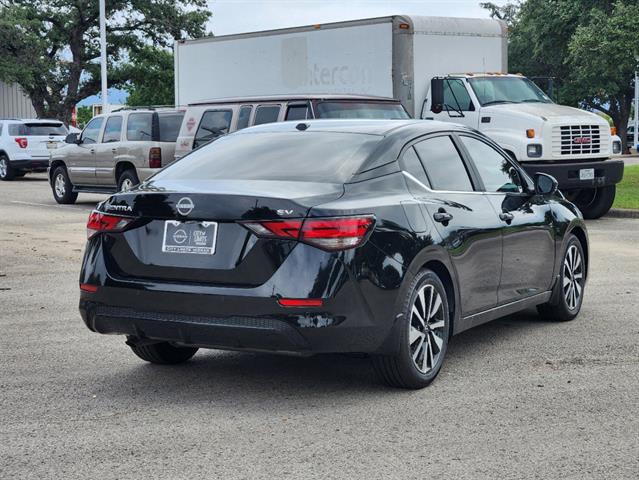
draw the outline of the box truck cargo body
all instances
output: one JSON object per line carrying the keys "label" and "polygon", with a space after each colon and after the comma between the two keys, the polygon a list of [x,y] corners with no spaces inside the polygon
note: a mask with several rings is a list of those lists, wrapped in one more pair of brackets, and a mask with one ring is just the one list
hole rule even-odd
{"label": "box truck cargo body", "polygon": [[432,77],[460,71],[507,71],[507,34],[504,22],[487,19],[394,16],[380,18],[236,35],[232,35],[177,42],[175,46],[175,82],[176,104],[184,105],[216,97],[231,97],[300,94],[357,94],[399,98],[411,115],[418,116]]}
{"label": "box truck cargo body", "polygon": [[608,160],[621,151],[621,140],[612,134],[606,120],[593,113],[553,103],[534,83],[520,75],[507,75],[507,27],[500,20],[397,15],[386,17],[184,41],[175,43],[175,94],[177,104],[184,105],[218,97],[248,97],[264,95],[325,94],[357,94],[397,98],[413,117],[465,124],[481,131],[497,142],[531,174],[542,172],[556,177],[563,192],[580,207],[587,218],[595,218],[607,212],[614,200],[615,186],[623,177],[623,162]]}

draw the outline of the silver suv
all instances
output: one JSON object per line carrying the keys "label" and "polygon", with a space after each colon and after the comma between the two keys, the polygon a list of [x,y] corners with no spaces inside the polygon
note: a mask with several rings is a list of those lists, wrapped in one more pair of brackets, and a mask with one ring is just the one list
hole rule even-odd
{"label": "silver suv", "polygon": [[335,119],[339,118],[354,119],[409,119],[409,115],[398,100],[384,97],[353,95],[330,94],[326,95],[285,95],[253,97],[223,98],[199,102],[188,105],[177,143],[175,154],[177,160],[196,148],[211,141],[220,136],[251,126],[274,122],[303,120],[308,119]]}
{"label": "silver suv", "polygon": [[45,171],[49,165],[50,152],[65,144],[64,140],[67,135],[68,131],[62,122],[55,120],[40,120],[32,119],[0,118],[0,180],[8,181],[23,176],[28,172],[36,172]]}
{"label": "silver suv", "polygon": [[127,108],[94,117],[86,126],[80,135],[72,134],[67,136],[65,146],[55,151],[51,156],[49,171],[49,179],[55,200],[59,203],[65,204],[74,203],[79,192],[108,193],[130,189],[156,172],[174,159],[175,143],[184,114],[184,110],[176,109]]}

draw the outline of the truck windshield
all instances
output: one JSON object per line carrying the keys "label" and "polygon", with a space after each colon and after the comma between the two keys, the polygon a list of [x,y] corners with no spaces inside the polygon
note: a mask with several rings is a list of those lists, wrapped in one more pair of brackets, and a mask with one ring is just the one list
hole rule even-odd
{"label": "truck windshield", "polygon": [[502,103],[552,103],[551,99],[538,87],[534,83],[528,79],[523,77],[478,77],[469,79],[469,81],[481,105],[484,106]]}
{"label": "truck windshield", "polygon": [[323,101],[317,103],[316,108],[317,118],[324,119],[409,119],[410,117],[402,105],[398,103],[380,102]]}

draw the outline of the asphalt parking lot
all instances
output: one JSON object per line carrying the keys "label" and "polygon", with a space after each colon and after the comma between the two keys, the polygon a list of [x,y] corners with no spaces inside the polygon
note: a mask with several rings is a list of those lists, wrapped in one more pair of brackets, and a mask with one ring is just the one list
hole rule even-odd
{"label": "asphalt parking lot", "polygon": [[0,479],[53,478],[318,478],[582,479],[637,479],[639,470],[639,220],[609,218],[589,222],[592,261],[582,314],[573,322],[556,324],[540,320],[533,310],[484,325],[453,338],[442,373],[429,388],[419,391],[392,390],[377,383],[367,359],[341,356],[298,358],[201,350],[192,361],[180,366],[149,366],[133,355],[120,337],[95,335],[84,328],[77,310],[79,272],[88,213],[102,195],[81,195],[76,206],[57,206],[43,175],[33,175],[0,186]]}

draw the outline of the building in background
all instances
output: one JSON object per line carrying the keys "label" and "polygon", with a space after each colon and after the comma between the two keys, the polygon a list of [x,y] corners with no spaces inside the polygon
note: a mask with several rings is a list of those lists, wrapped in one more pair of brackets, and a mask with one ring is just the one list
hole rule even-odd
{"label": "building in background", "polygon": [[33,118],[37,117],[36,113],[29,98],[16,83],[11,85],[1,82],[0,83],[0,117]]}

